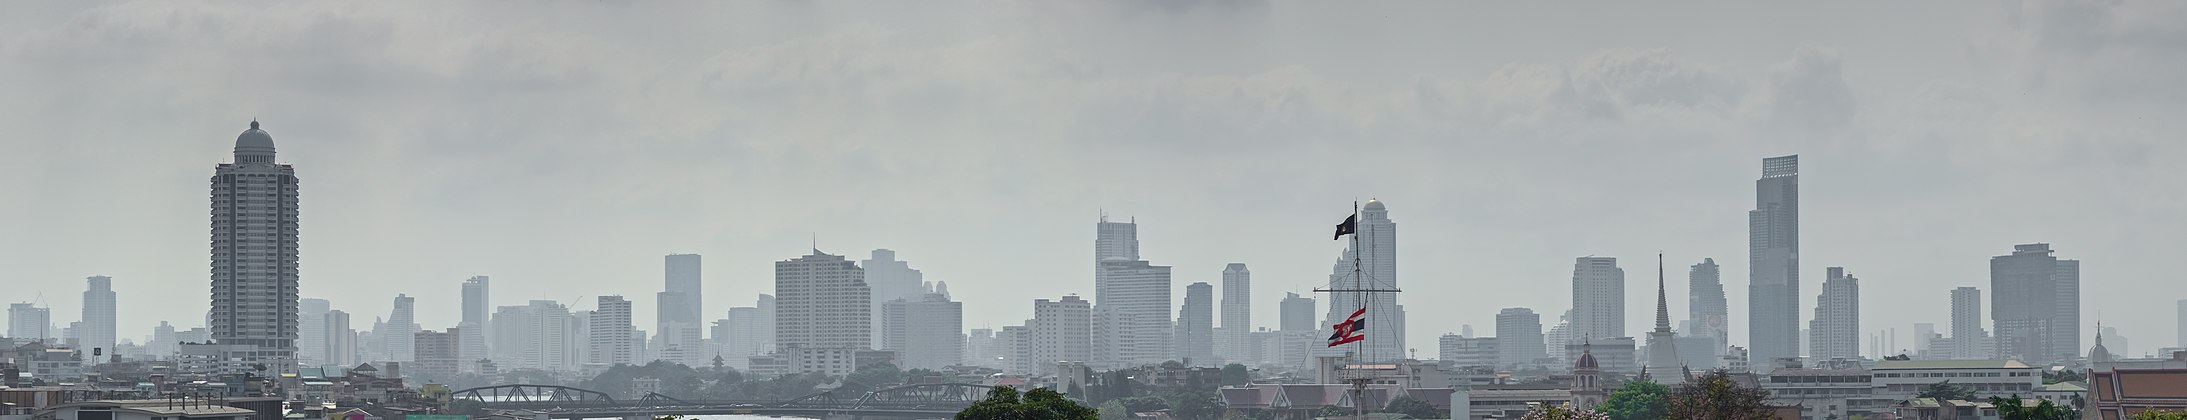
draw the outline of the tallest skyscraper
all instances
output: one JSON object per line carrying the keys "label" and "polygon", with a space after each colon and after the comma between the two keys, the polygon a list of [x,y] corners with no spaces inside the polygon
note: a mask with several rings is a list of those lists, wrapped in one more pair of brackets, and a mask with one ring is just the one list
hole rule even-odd
{"label": "tallest skyscraper", "polygon": [[[1334,290],[1398,290],[1396,224],[1389,216],[1385,204],[1371,198],[1360,208],[1356,228],[1356,246],[1349,246],[1333,267],[1328,288]],[[1365,361],[1383,361],[1405,358],[1404,307],[1397,303],[1395,292],[1349,292],[1339,291],[1329,294],[1329,311],[1322,327],[1326,333],[1331,326],[1363,307],[1367,310],[1367,327],[1365,344],[1355,356]],[[1329,351],[1351,351],[1351,347],[1347,346]],[[1361,276],[1355,281],[1353,277],[1355,267]]]}
{"label": "tallest skyscraper", "polygon": [[1750,248],[1749,323],[1750,359],[1756,368],[1767,372],[1777,358],[1797,357],[1799,350],[1799,246],[1798,155],[1764,158],[1762,177],[1756,181],[1756,208],[1749,212]]}
{"label": "tallest skyscraper", "polygon": [[261,363],[278,372],[294,372],[299,328],[298,179],[291,165],[275,163],[275,147],[270,135],[253,120],[249,129],[239,135],[234,146],[234,163],[220,164],[210,182],[211,243],[210,258],[211,297],[210,328],[222,359],[247,365]]}

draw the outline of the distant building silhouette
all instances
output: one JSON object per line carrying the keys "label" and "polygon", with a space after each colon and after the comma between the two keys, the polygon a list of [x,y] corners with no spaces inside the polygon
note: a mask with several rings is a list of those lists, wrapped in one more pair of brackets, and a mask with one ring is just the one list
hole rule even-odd
{"label": "distant building silhouette", "polygon": [[1761,178],[1756,181],[1756,206],[1749,214],[1749,334],[1751,367],[1758,373],[1766,373],[1774,365],[1771,361],[1781,358],[1796,357],[1800,354],[1799,275],[1799,216],[1798,155],[1764,158]]}

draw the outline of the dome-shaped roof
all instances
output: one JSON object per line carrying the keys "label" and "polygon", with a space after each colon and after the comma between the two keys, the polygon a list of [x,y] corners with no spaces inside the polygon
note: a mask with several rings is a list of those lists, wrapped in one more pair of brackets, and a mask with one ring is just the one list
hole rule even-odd
{"label": "dome-shaped roof", "polygon": [[1599,369],[1600,367],[1596,358],[1589,352],[1583,352],[1583,353],[1575,364],[1575,369]]}
{"label": "dome-shaped roof", "polygon": [[1383,203],[1376,199],[1371,199],[1365,203],[1364,208],[1366,210],[1385,210],[1385,207]]}
{"label": "dome-shaped roof", "polygon": [[274,143],[269,133],[260,129],[257,121],[253,120],[250,124],[250,128],[241,133],[236,140],[235,150],[237,154],[250,153],[263,153],[270,154],[275,151]]}

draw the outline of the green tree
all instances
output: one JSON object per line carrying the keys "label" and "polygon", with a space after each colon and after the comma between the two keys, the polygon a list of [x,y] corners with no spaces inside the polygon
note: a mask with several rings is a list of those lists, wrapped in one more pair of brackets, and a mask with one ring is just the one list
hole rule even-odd
{"label": "green tree", "polygon": [[1130,397],[1117,400],[1127,409],[1129,413],[1150,412],[1171,409],[1171,405],[1168,401],[1161,398],[1149,396],[1140,396],[1138,397]]}
{"label": "green tree", "polygon": [[1925,386],[1916,397],[1921,399],[1938,398],[1949,400],[1956,400],[1971,401],[1976,399],[1976,393],[1972,387],[1965,385],[1953,384],[1949,379],[1941,382]]}
{"label": "green tree", "polygon": [[2025,405],[2017,394],[2007,398],[1992,397],[1989,402],[1996,407],[2000,418],[2004,420],[2071,420],[2076,417],[2067,409],[2056,405],[2048,400],[2041,400],[2036,406],[2030,407]]}
{"label": "green tree", "polygon": [[1726,371],[1718,369],[1707,373],[1680,387],[1670,398],[1666,418],[1721,420],[1760,420],[1773,418],[1772,410],[1765,402],[1769,396],[1769,392],[1759,388],[1739,386]]}
{"label": "green tree", "polygon": [[2070,369],[2065,369],[2054,373],[2047,370],[2043,372],[2043,382],[2046,384],[2054,384],[2064,382],[2084,382],[2088,379],[2079,371]]}
{"label": "green tree", "polygon": [[903,372],[894,365],[886,362],[882,362],[865,366],[843,378],[846,383],[845,388],[855,392],[870,391],[902,382]]}
{"label": "green tree", "polygon": [[1227,386],[1243,386],[1251,383],[1251,377],[1248,368],[1244,365],[1236,363],[1232,363],[1224,366],[1221,371],[1221,377],[1222,385]]}
{"label": "green tree", "polygon": [[1403,414],[1416,419],[1432,419],[1449,418],[1442,414],[1442,410],[1438,409],[1430,402],[1406,395],[1401,395],[1391,400],[1382,412]]}
{"label": "green tree", "polygon": [[2187,420],[2187,411],[2159,410],[2144,410],[2131,417],[2131,420]]}
{"label": "green tree", "polygon": [[1627,382],[1615,392],[1611,393],[1598,409],[1612,420],[1648,420],[1665,418],[1671,390],[1665,386],[1649,380],[1636,380]]}
{"label": "green tree", "polygon": [[956,414],[954,418],[961,420],[1018,419],[1100,420],[1097,410],[1080,405],[1066,398],[1062,394],[1043,388],[1036,388],[1021,395],[1014,389],[1003,385],[991,389],[987,398]]}
{"label": "green tree", "polygon": [[1174,408],[1172,412],[1173,417],[1180,420],[1214,420],[1219,419],[1224,408],[1220,399],[1212,392],[1194,390],[1175,394],[1172,398],[1171,404]]}
{"label": "green tree", "polygon": [[1608,420],[1607,416],[1601,413],[1589,410],[1575,408],[1568,404],[1556,405],[1543,404],[1537,405],[1519,418],[1522,420]]}
{"label": "green tree", "polygon": [[1124,406],[1120,400],[1112,400],[1102,404],[1098,408],[1099,415],[1100,420],[1125,420],[1131,418],[1131,411]]}

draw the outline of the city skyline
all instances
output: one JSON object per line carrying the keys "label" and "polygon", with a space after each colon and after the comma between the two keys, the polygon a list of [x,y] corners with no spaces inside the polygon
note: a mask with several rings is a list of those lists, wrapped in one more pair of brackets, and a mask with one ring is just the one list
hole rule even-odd
{"label": "city skyline", "polygon": [[[479,274],[499,281],[490,309],[544,299],[587,310],[598,295],[631,296],[636,326],[655,326],[662,254],[689,252],[707,258],[704,323],[770,289],[771,262],[801,254],[811,241],[852,256],[877,248],[900,250],[932,279],[951,282],[967,328],[1001,328],[1031,317],[1030,299],[1095,293],[1083,258],[1097,212],[1136,219],[1144,260],[1174,268],[1172,296],[1240,261],[1260,272],[1250,300],[1262,308],[1318,285],[1341,246],[1319,238],[1352,201],[1387,200],[1404,221],[1405,296],[1498,296],[1554,319],[1570,298],[1535,286],[1568,280],[1571,257],[1669,254],[1673,262],[1716,258],[1725,274],[1732,345],[1749,344],[1745,241],[1757,159],[1799,153],[1804,164],[1799,319],[1804,325],[1825,264],[1850,266],[1907,292],[1862,295],[1867,330],[1949,320],[1942,303],[1955,286],[1990,288],[1986,260],[2015,244],[2048,243],[2089,264],[2081,295],[2136,344],[2135,354],[2172,340],[2176,295],[2136,293],[2165,284],[2167,247],[2147,239],[2187,234],[2180,203],[2146,198],[2187,195],[2161,164],[2187,151],[2170,138],[2184,96],[2139,70],[2181,55],[2108,39],[2115,64],[2044,73],[2062,53],[2007,35],[2059,36],[1998,17],[2054,18],[2077,6],[2123,18],[2142,4],[2033,6],[1973,13],[1932,5],[1911,6],[1902,16],[1823,19],[1879,28],[1865,35],[1794,24],[1798,38],[1706,41],[1641,29],[1618,41],[1579,37],[1524,40],[1526,52],[1467,43],[1467,53],[1380,55],[1309,42],[1316,37],[1446,51],[1439,40],[1494,38],[1494,21],[1421,22],[1397,12],[1389,33],[1311,32],[1248,40],[1220,37],[1145,49],[1107,38],[1188,34],[1211,23],[1297,29],[1300,15],[1367,16],[1333,4],[1167,10],[1091,4],[1064,16],[1148,26],[1144,36],[1062,25],[1053,33],[1007,25],[951,35],[903,4],[863,11],[820,7],[809,29],[764,24],[732,42],[674,44],[661,56],[633,47],[662,34],[600,35],[551,28],[607,12],[672,17],[666,5],[576,6],[491,30],[501,38],[384,34],[367,28],[411,25],[414,10],[395,6],[131,4],[103,8],[29,7],[0,20],[0,75],[54,81],[7,100],[0,126],[43,128],[12,137],[0,173],[27,180],[59,172],[92,174],[16,186],[0,211],[2,235],[51,241],[7,241],[0,280],[19,286],[0,299],[51,308],[56,331],[82,309],[80,278],[110,275],[118,300],[116,336],[137,342],[163,320],[182,330],[203,325],[205,166],[226,158],[237,125],[258,116],[305,178],[301,297],[325,299],[366,328],[398,293],[414,296],[417,323],[428,331],[455,327],[461,305],[454,284]],[[1496,310],[1408,306],[1413,349],[1462,324],[1492,325]],[[66,70],[143,39],[93,35],[138,29],[158,37],[227,39],[206,45],[158,44],[118,65]],[[772,79],[775,70],[822,58],[799,53],[836,45],[867,58],[811,78]],[[518,70],[465,60],[413,37],[498,49],[543,63]],[[902,106],[926,89],[975,86],[958,77],[998,79],[1005,89],[966,87],[970,101]],[[353,84],[300,75],[331,61],[389,77]],[[770,112],[782,97],[731,98],[777,85],[827,98]],[[937,112],[1055,123],[1045,129],[961,119],[928,125]],[[1448,6],[1521,16],[1555,16],[1532,5]],[[482,5],[434,19],[487,22],[506,10]],[[993,12],[1045,24],[1056,10],[1007,8]],[[2142,22],[2125,18],[2089,23],[2097,33],[2124,33]],[[1195,57],[1216,50],[1235,60],[1134,60],[1143,55]],[[213,23],[200,28],[161,23],[168,12]],[[1625,331],[1647,331],[1646,313],[1625,311]],[[281,22],[334,21],[332,32],[314,33]],[[1624,308],[1653,308],[1648,295],[1628,292]],[[978,229],[908,220],[983,220]],[[1688,308],[1684,287],[1668,291],[1671,308]],[[1260,310],[1252,325],[1274,326],[1276,310]],[[1843,12],[1859,6],[1803,5],[1801,10]],[[1298,54],[1236,46],[1298,45]],[[1341,165],[1324,162],[1339,149],[1357,153]],[[836,129],[846,118],[872,122],[866,129]],[[2083,312],[2078,331],[2094,331],[2095,314]],[[872,74],[881,66],[909,68],[904,76]],[[537,35],[554,42],[493,44]],[[1619,79],[1621,68],[1661,77]],[[452,105],[417,109],[417,97]],[[2089,100],[2121,91],[2127,100]]]}

